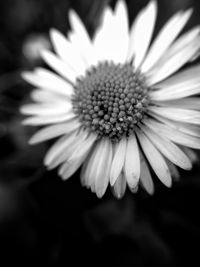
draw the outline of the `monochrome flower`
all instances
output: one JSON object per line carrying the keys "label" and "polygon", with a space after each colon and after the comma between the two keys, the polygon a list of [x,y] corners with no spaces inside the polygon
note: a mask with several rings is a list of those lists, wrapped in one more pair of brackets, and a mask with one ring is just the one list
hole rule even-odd
{"label": "monochrome flower", "polygon": [[200,149],[200,111],[199,99],[196,95],[200,93],[200,64],[185,69],[185,64],[192,61],[198,56],[200,45],[199,26],[192,29],[180,35],[191,16],[192,9],[178,12],[171,17],[152,41],[157,15],[157,5],[155,1],[151,1],[138,15],[129,30],[127,9],[124,1],[118,1],[114,10],[109,7],[105,8],[101,23],[92,40],[77,14],[71,10],[69,16],[71,31],[67,38],[54,29],[49,32],[55,53],[47,50],[41,52],[42,57],[52,70],[37,67],[34,71],[27,71],[23,73],[23,78],[37,88],[30,94],[35,103],[22,106],[21,113],[31,116],[24,120],[24,125],[43,126],[30,140],[31,145],[55,138],[58,138],[45,156],[44,163],[49,170],[58,167],[58,173],[63,179],[67,179],[81,166],[81,182],[99,197],[103,196],[110,183],[113,193],[119,198],[123,196],[127,186],[135,193],[140,183],[151,195],[154,191],[154,186],[151,174],[152,170],[164,185],[170,188],[172,181],[172,175],[178,175],[177,166],[186,170],[191,169],[194,154],[191,148]]}

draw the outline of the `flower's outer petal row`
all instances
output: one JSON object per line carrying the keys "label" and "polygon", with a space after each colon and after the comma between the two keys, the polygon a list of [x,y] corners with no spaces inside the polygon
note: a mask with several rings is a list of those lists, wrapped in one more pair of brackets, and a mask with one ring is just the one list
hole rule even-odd
{"label": "flower's outer petal row", "polygon": [[41,88],[47,91],[48,91],[69,97],[73,92],[73,88],[71,84],[70,84],[66,81],[57,75],[50,71],[43,68],[36,68],[33,72],[31,71],[26,71],[22,73],[22,76],[24,80],[36,87]]}
{"label": "flower's outer petal row", "polygon": [[[83,142],[83,140],[87,138],[87,133],[83,131],[78,131],[74,132],[74,131],[58,139],[51,147],[46,154],[45,158],[44,159],[44,165],[51,169],[65,161],[69,158],[71,154],[77,146]],[[63,157],[64,155],[64,158],[61,162],[60,158]]]}
{"label": "flower's outer petal row", "polygon": [[97,55],[96,55],[90,38],[85,26],[75,11],[71,10],[69,12],[69,20],[72,30],[69,34],[69,39],[74,47],[76,47],[77,51],[89,65],[89,66],[94,65],[96,65],[98,61],[97,59]]}
{"label": "flower's outer petal row", "polygon": [[93,145],[96,139],[96,136],[92,135],[91,135],[80,142],[78,142],[74,147],[74,151],[72,151],[72,153],[67,159],[63,165],[59,168],[59,175],[64,179],[68,179],[82,164],[85,160]]}
{"label": "flower's outer petal row", "polygon": [[140,153],[141,163],[141,170],[140,181],[142,185],[147,192],[152,195],[154,192],[154,185],[150,171],[146,161],[143,155],[141,154],[143,153]]}
{"label": "flower's outer petal row", "polygon": [[149,119],[144,121],[144,123],[154,131],[155,131],[161,136],[163,136],[168,139],[174,142],[175,143],[188,147],[196,149],[200,149],[200,138],[187,134],[176,129],[166,124],[161,123],[156,121],[152,119]]}
{"label": "flower's outer petal row", "polygon": [[123,197],[125,193],[126,189],[126,180],[123,174],[121,173],[117,179],[113,187],[112,187],[114,195],[119,199]]}
{"label": "flower's outer petal row", "polygon": [[76,130],[80,127],[80,124],[78,120],[77,119],[73,119],[66,122],[58,124],[45,127],[38,131],[33,135],[29,141],[29,144],[36,144],[62,135],[66,135]]}
{"label": "flower's outer petal row", "polygon": [[123,137],[120,141],[120,142],[116,144],[116,148],[114,152],[114,155],[111,167],[110,178],[110,182],[111,186],[113,186],[118,178],[123,168],[125,159],[126,149],[127,142],[125,137]]}
{"label": "flower's outer petal row", "polygon": [[133,57],[134,61],[134,66],[136,69],[139,67],[143,60],[145,56],[149,46],[152,37],[156,19],[157,13],[157,5],[155,1],[151,1],[138,15],[135,20],[131,28],[130,35],[129,48],[127,60],[131,60]]}
{"label": "flower's outer petal row", "polygon": [[39,104],[53,104],[61,102],[59,101],[63,102],[63,100],[68,102],[70,101],[70,97],[60,94],[45,90],[41,89],[36,89],[32,91],[31,90],[30,96],[33,101]]}
{"label": "flower's outer petal row", "polygon": [[161,137],[149,128],[144,126],[141,126],[141,129],[151,141],[160,152],[173,163],[181,168],[188,170],[192,168],[192,165],[190,159],[185,155],[181,149],[172,142],[169,140],[163,137],[164,136]]}
{"label": "flower's outer petal row", "polygon": [[200,125],[200,112],[195,110],[184,109],[171,107],[160,107],[150,106],[148,110],[153,113],[157,115],[161,116],[168,119],[180,122],[190,123],[198,125]]}
{"label": "flower's outer petal row", "polygon": [[[157,65],[155,69],[149,76],[148,79],[148,83],[150,86],[155,84],[167,78],[178,70],[183,66],[189,61],[190,61],[193,56],[199,51],[200,45],[200,36],[196,36],[189,44],[185,46],[176,53],[172,53],[170,57],[165,60],[161,60]],[[173,49],[173,48],[174,47],[170,48]]]}
{"label": "flower's outer petal row", "polygon": [[170,46],[182,30],[191,16],[192,12],[191,8],[185,12],[179,12],[177,13],[169,20],[167,22],[163,27],[153,42],[145,59],[141,67],[141,71],[144,73],[148,72],[157,62],[165,53]]}
{"label": "flower's outer petal row", "polygon": [[22,114],[31,115],[42,116],[46,116],[53,115],[51,116],[58,115],[65,115],[72,109],[72,105],[71,102],[63,101],[58,101],[54,103],[44,104],[27,104],[21,107],[20,110]]}
{"label": "flower's outer petal row", "polygon": [[160,106],[176,108],[187,109],[197,110],[200,111],[200,101],[199,97],[187,97],[189,98],[178,99],[166,101],[156,101],[155,103]]}
{"label": "flower's outer petal row", "polygon": [[136,187],[138,183],[140,175],[140,163],[139,150],[135,134],[134,133],[130,136],[129,137],[127,143],[125,160],[124,167],[124,169],[123,169],[126,180],[130,188],[132,189]]}
{"label": "flower's outer petal row", "polygon": [[138,129],[136,132],[138,138],[141,145],[143,151],[150,165],[159,179],[160,179],[162,183],[168,187],[170,187],[172,182],[172,181],[169,169],[166,163],[166,162],[161,154],[155,147],[152,143],[141,130]]}
{"label": "flower's outer petal row", "polygon": [[[128,27],[127,12],[126,7],[124,1],[119,0],[116,6],[114,15],[112,11],[108,6],[105,10],[102,20],[102,24],[99,29],[98,29],[94,38],[94,46],[96,53],[98,56],[99,61],[107,60],[111,60],[117,63],[124,63],[126,57],[128,46]],[[119,36],[119,31],[120,33],[120,39]]]}
{"label": "flower's outer petal row", "polygon": [[54,70],[69,82],[73,84],[74,84],[76,79],[78,75],[78,72],[74,70],[65,62],[61,59],[56,56],[55,54],[50,51],[46,50],[43,50],[41,53],[41,55],[44,61]]}
{"label": "flower's outer petal row", "polygon": [[81,179],[84,186],[85,185],[91,188],[92,192],[96,192],[96,193],[98,197],[102,197],[103,196],[105,192],[109,182],[110,168],[112,160],[113,151],[112,143],[106,138],[97,142],[89,158],[85,163],[81,175]]}
{"label": "flower's outer petal row", "polygon": [[67,64],[72,67],[74,71],[78,72],[78,75],[84,75],[85,72],[87,68],[87,66],[83,60],[82,59],[80,55],[78,55],[76,50],[72,44],[65,38],[65,36],[55,29],[51,29],[50,34],[54,49],[58,56]]}
{"label": "flower's outer petal row", "polygon": [[33,116],[23,120],[23,122],[22,120],[23,125],[30,125],[35,126],[51,124],[56,123],[64,122],[70,119],[72,119],[76,117],[73,112],[72,110],[67,113],[68,114],[60,115],[56,115],[52,116],[48,115],[44,116]]}
{"label": "flower's outer petal row", "polygon": [[180,177],[180,174],[178,168],[166,158],[167,159],[165,159],[169,169],[172,177],[174,181],[179,181]]}

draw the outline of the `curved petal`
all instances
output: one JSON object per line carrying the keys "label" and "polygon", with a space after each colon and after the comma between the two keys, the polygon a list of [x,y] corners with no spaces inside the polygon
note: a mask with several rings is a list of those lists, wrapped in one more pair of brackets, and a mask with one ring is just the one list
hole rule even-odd
{"label": "curved petal", "polygon": [[123,174],[120,174],[115,183],[113,187],[112,187],[114,195],[119,199],[120,199],[124,196],[126,189],[126,180]]}
{"label": "curved petal", "polygon": [[82,59],[81,56],[78,56],[77,52],[73,46],[65,37],[65,36],[55,29],[51,29],[50,34],[51,39],[55,50],[56,52],[59,56],[62,59],[68,64],[77,72],[81,75],[84,74],[87,67],[87,66]]}
{"label": "curved petal", "polygon": [[147,192],[152,195],[154,192],[154,185],[150,171],[145,159],[144,158],[142,155],[142,153],[140,153],[141,161],[141,171],[140,180],[142,185]]}
{"label": "curved petal", "polygon": [[138,129],[136,132],[138,138],[141,145],[143,151],[147,159],[155,173],[162,183],[168,187],[172,187],[171,186],[172,181],[169,169],[163,157],[160,153],[151,142],[142,132],[142,131]]}
{"label": "curved petal", "polygon": [[196,149],[200,149],[200,138],[190,135],[180,131],[179,130],[169,126],[169,125],[161,123],[151,119],[149,119],[145,121],[145,124],[160,135],[176,143],[184,146],[189,147]]}
{"label": "curved petal", "polygon": [[57,75],[50,71],[42,68],[37,68],[33,71],[35,72],[26,71],[22,73],[22,76],[24,80],[35,86],[51,92],[57,93],[65,96],[69,96],[73,93],[73,89],[72,85]]}
{"label": "curved petal", "polygon": [[185,12],[179,12],[172,16],[163,27],[152,44],[145,60],[141,67],[141,72],[145,73],[151,69],[170,46],[182,30],[189,19],[192,13],[192,12],[191,8]]}
{"label": "curved petal", "polygon": [[110,178],[110,183],[112,187],[114,185],[122,170],[124,164],[126,151],[126,143],[127,145],[126,137],[123,137],[120,141],[116,146],[116,148],[114,154],[113,160],[111,165]]}
{"label": "curved petal", "polygon": [[80,123],[76,119],[74,120],[70,120],[64,123],[53,125],[46,127],[38,131],[33,135],[29,141],[29,144],[36,144],[62,135],[71,133],[71,132],[76,130],[80,127]]}
{"label": "curved petal", "polygon": [[41,53],[41,55],[45,62],[54,70],[59,74],[65,78],[68,81],[72,83],[74,83],[76,79],[76,78],[79,74],[79,73],[73,70],[70,66],[60,59],[55,55],[51,52],[47,50],[43,50]]}
{"label": "curved petal", "polygon": [[178,166],[184,169],[188,170],[192,168],[192,164],[190,160],[182,150],[177,146],[169,140],[156,134],[157,133],[151,130],[151,129],[144,126],[141,126],[141,129],[162,154],[167,158],[173,163]]}
{"label": "curved petal", "polygon": [[155,1],[151,1],[138,15],[135,20],[131,28],[130,35],[130,39],[129,50],[127,60],[131,60],[133,57],[134,61],[134,66],[136,69],[139,67],[143,60],[146,54],[152,37],[156,19],[157,13],[157,5]]}
{"label": "curved petal", "polygon": [[127,182],[130,188],[135,188],[137,185],[139,180],[140,174],[140,163],[139,150],[136,138],[134,133],[130,135],[128,139],[126,149],[126,153],[124,167],[124,174]]}

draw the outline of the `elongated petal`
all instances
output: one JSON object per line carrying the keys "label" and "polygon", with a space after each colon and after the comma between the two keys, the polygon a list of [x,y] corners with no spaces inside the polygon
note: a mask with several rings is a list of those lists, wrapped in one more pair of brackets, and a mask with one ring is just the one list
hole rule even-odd
{"label": "elongated petal", "polygon": [[52,29],[50,32],[51,39],[54,46],[54,48],[56,52],[59,56],[62,59],[74,69],[77,73],[78,70],[79,75],[83,75],[87,67],[87,66],[82,59],[81,56],[79,56],[71,43],[66,39],[64,35],[63,35],[58,31],[56,29]]}
{"label": "elongated petal", "polygon": [[72,83],[74,83],[79,73],[73,70],[69,65],[64,62],[51,52],[46,50],[43,50],[41,53],[41,55],[45,62],[54,70],[68,81]]}
{"label": "elongated petal", "polygon": [[160,153],[145,135],[139,130],[137,130],[136,133],[141,145],[143,151],[146,157],[152,168],[162,183],[168,187],[170,187],[172,182],[170,172],[166,163],[163,157]]}
{"label": "elongated petal", "polygon": [[151,74],[147,82],[151,85],[155,84],[165,79],[178,70],[192,58],[200,48],[200,37],[198,36],[188,44],[180,49],[176,53],[172,53],[171,57],[166,58],[166,59],[159,63],[155,69]]}
{"label": "elongated petal", "polygon": [[144,126],[141,127],[142,130],[151,141],[163,155],[167,158],[173,163],[182,168],[188,170],[192,168],[192,165],[190,159],[185,155],[181,149],[169,140],[165,138],[161,137],[151,130],[151,129]]}
{"label": "elongated petal", "polygon": [[149,71],[171,45],[181,31],[189,19],[192,13],[191,9],[187,11],[183,13],[184,12],[179,12],[177,13],[169,20],[167,22],[163,27],[159,33],[151,46],[146,58],[144,62],[141,67],[141,71],[145,73],[145,72]]}
{"label": "elongated petal", "polygon": [[174,129],[174,127],[169,127],[171,126],[161,123],[157,122],[154,120],[149,119],[145,121],[145,124],[149,126],[152,130],[156,131],[159,135],[163,136],[168,139],[178,144],[182,145],[196,149],[200,149],[200,138],[187,134],[178,130],[179,129]]}
{"label": "elongated petal", "polygon": [[176,121],[185,122],[199,125],[200,123],[200,112],[195,110],[191,110],[178,108],[168,107],[155,107],[151,106],[153,107],[149,107],[149,111],[156,114],[157,115]]}
{"label": "elongated petal", "polygon": [[134,65],[136,69],[138,68],[143,60],[149,46],[152,36],[155,24],[157,12],[157,5],[155,1],[151,1],[138,15],[135,20],[132,26],[130,34],[130,38],[129,51],[127,61],[134,57]]}
{"label": "elongated petal", "polygon": [[[188,137],[192,135],[193,136],[200,137],[200,129],[198,125],[194,125],[186,123],[180,122],[169,120],[158,115],[153,114],[151,115],[159,121],[165,124],[174,130],[182,132],[188,135]],[[155,124],[155,121],[150,120],[153,125]]]}
{"label": "elongated petal", "polygon": [[105,192],[109,182],[110,169],[112,160],[112,145],[108,139],[103,139],[98,142],[94,148],[94,150],[91,154],[83,169],[83,173],[82,171],[81,176],[82,183],[88,187],[90,187],[92,191],[96,193],[98,197],[102,197]]}
{"label": "elongated petal", "polygon": [[65,134],[67,134],[78,129],[80,127],[80,123],[76,120],[70,120],[67,122],[63,123],[49,126],[42,129],[36,132],[37,133],[33,135],[29,141],[29,144],[34,144],[42,142],[59,136]]}
{"label": "elongated petal", "polygon": [[23,120],[23,122],[22,120],[23,125],[30,125],[35,126],[51,124],[56,123],[64,122],[69,120],[75,118],[75,116],[73,112],[69,112],[63,115],[58,115],[50,116],[52,115],[42,116],[33,116]]}
{"label": "elongated petal", "polygon": [[67,101],[62,101],[64,102],[59,101],[59,102],[51,104],[27,104],[21,107],[20,109],[21,113],[29,115],[35,115],[39,116],[39,115],[43,116],[48,115],[59,115],[57,114],[63,115],[67,113],[68,111],[72,109],[72,105],[71,103]]}
{"label": "elongated petal", "polygon": [[141,160],[141,171],[140,180],[142,185],[147,192],[152,195],[154,192],[154,185],[150,171],[145,159],[144,158],[142,155],[143,154],[140,154]]}
{"label": "elongated petal", "polygon": [[87,154],[89,150],[91,150],[92,147],[97,138],[98,137],[94,134],[90,134],[84,141],[83,139],[83,142],[75,149],[74,150],[71,154],[68,160],[69,162],[72,161],[76,160],[77,158],[82,157],[82,156]]}
{"label": "elongated petal", "polygon": [[115,196],[119,199],[120,199],[124,196],[126,189],[126,180],[123,174],[120,174],[120,175],[117,179],[113,187],[111,188],[113,188],[113,192]]}
{"label": "elongated petal", "polygon": [[124,174],[127,182],[130,188],[135,188],[138,182],[140,175],[140,164],[139,151],[137,142],[136,138],[134,134],[132,134],[128,139],[126,150],[125,162],[124,167]]}
{"label": "elongated petal", "polygon": [[70,101],[70,97],[61,95],[61,94],[56,93],[41,89],[36,89],[32,91],[30,97],[31,95],[31,99],[36,102],[42,104],[53,104],[65,101]]}
{"label": "elongated petal", "polygon": [[75,159],[69,163],[68,162],[63,164],[59,169],[59,172],[58,172],[62,179],[65,180],[71,177],[77,170],[82,164],[84,161],[87,155],[85,154],[80,157],[76,159]]}
{"label": "elongated petal", "polygon": [[66,148],[69,148],[69,146],[73,145],[75,140],[77,140],[77,135],[74,133],[69,134],[71,135],[61,137],[61,138],[56,141],[51,147],[46,154],[46,155],[44,159],[44,165],[46,166],[50,166],[53,162],[62,152],[66,150]]}
{"label": "elongated petal", "polygon": [[111,167],[110,178],[110,183],[112,187],[114,185],[122,170],[124,164],[126,152],[126,146],[127,142],[125,137],[120,140],[120,141],[116,146],[116,150],[115,150],[113,159]]}
{"label": "elongated petal", "polygon": [[189,109],[196,110],[200,111],[200,98],[198,97],[186,97],[188,98],[178,99],[171,100],[165,101],[158,101],[158,105],[160,106],[176,108],[185,109]]}
{"label": "elongated petal", "polygon": [[35,86],[51,92],[57,93],[65,96],[69,96],[73,93],[73,89],[71,84],[70,84],[66,81],[57,75],[50,71],[42,68],[36,68],[34,72],[32,72],[26,71],[22,73],[22,76],[26,81]]}

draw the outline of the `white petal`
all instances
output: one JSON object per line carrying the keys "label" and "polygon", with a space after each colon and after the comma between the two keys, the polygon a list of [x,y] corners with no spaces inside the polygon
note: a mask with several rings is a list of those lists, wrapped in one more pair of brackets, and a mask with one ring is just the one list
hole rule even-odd
{"label": "white petal", "polygon": [[114,185],[122,170],[124,164],[126,152],[126,146],[127,142],[125,137],[120,140],[120,141],[116,146],[116,150],[115,150],[113,159],[111,167],[110,176],[110,183],[112,187]]}
{"label": "white petal", "polygon": [[98,142],[94,148],[94,150],[91,154],[83,169],[83,171],[81,174],[81,179],[83,184],[91,188],[92,191],[96,193],[98,197],[102,197],[105,192],[109,182],[110,169],[112,160],[112,145],[108,139],[103,139]]}
{"label": "white petal", "polygon": [[[124,0],[118,0],[116,6],[115,11],[114,26],[114,30],[111,34],[110,39],[111,45],[113,45],[113,49],[111,49],[111,50],[113,54],[113,60],[116,62],[120,62],[124,63],[126,59],[128,48],[129,35],[128,30],[128,13],[126,5]],[[119,36],[120,33],[120,38]]]}
{"label": "white petal", "polygon": [[64,101],[70,101],[70,98],[67,96],[66,96],[52,92],[41,89],[36,89],[31,92],[31,98],[32,100],[43,104],[47,104],[58,103],[59,101],[63,102]]}
{"label": "white petal", "polygon": [[78,120],[70,120],[67,122],[50,126],[44,128],[36,132],[37,133],[33,135],[29,141],[29,144],[34,144],[42,142],[59,136],[64,134],[68,134],[76,130],[80,127],[80,122],[79,124]]}
{"label": "white petal", "polygon": [[[177,131],[179,131],[188,134],[190,137],[190,135],[198,137],[200,137],[200,127],[198,125],[194,125],[186,123],[174,121],[169,120],[165,118],[158,116],[160,115],[150,114],[154,117],[159,121],[169,126],[173,129]],[[154,120],[153,123],[155,122]]]}
{"label": "white petal", "polygon": [[[99,61],[110,60],[114,59],[113,58],[112,54],[113,48],[115,51],[117,44],[115,44],[115,47],[113,47],[112,38],[116,30],[114,22],[114,16],[112,10],[108,7],[104,10],[102,21],[102,25],[98,28],[94,37],[94,44],[95,52],[98,56]],[[115,40],[114,40],[115,42],[117,41]]]}
{"label": "white petal", "polygon": [[41,55],[45,62],[54,70],[59,74],[65,78],[68,81],[72,83],[74,83],[78,74],[78,73],[73,70],[70,66],[60,59],[55,55],[51,52],[46,50],[43,50],[41,53]]}
{"label": "white petal", "polygon": [[69,162],[64,163],[59,169],[58,175],[59,174],[63,180],[65,180],[71,177],[77,170],[82,164],[84,161],[87,155],[88,154],[85,154],[80,157],[76,159],[75,159],[69,163]]}
{"label": "white petal", "polygon": [[189,98],[178,99],[166,101],[159,101],[158,104],[160,106],[170,107],[177,108],[186,109],[199,110],[200,112],[200,101],[199,97],[187,97]]}
{"label": "white petal", "polygon": [[173,179],[173,180],[178,181],[179,181],[180,177],[179,171],[177,167],[172,163],[168,160],[166,159],[167,164],[169,168],[171,175]]}
{"label": "white petal", "polygon": [[94,44],[95,50],[99,60],[111,60],[117,63],[124,63],[126,58],[128,47],[128,19],[126,7],[125,2],[120,0],[116,3],[115,15],[112,11],[108,6],[104,11],[102,20],[102,24],[99,29],[98,29],[94,38]]}
{"label": "white petal", "polygon": [[68,120],[71,119],[75,118],[75,116],[73,112],[70,112],[63,115],[45,116],[35,116],[27,118],[22,121],[23,125],[40,125],[44,125],[48,124],[57,123],[63,122]]}
{"label": "white petal", "polygon": [[130,37],[130,41],[128,57],[127,59],[130,60],[132,57],[134,60],[134,65],[136,69],[139,67],[143,60],[145,56],[149,46],[152,36],[155,24],[157,13],[157,5],[155,1],[151,1],[139,14],[136,18],[131,28]]}
{"label": "white petal", "polygon": [[152,168],[156,174],[163,184],[164,184],[168,187],[170,187],[172,182],[170,172],[166,163],[163,157],[160,153],[145,135],[139,130],[136,131],[136,132],[142,148],[144,153],[150,164]]}
{"label": "white petal", "polygon": [[82,61],[81,56],[77,55],[77,51],[76,51],[71,43],[67,40],[65,36],[55,29],[52,29],[50,32],[51,39],[53,43],[54,48],[56,52],[59,56],[62,59],[68,64],[80,75],[84,74],[85,71],[87,67],[83,60]]}
{"label": "white petal", "polygon": [[189,19],[192,13],[192,12],[191,8],[189,10],[185,12],[181,12],[177,13],[169,20],[167,22],[163,27],[156,38],[152,44],[145,60],[141,67],[141,71],[144,73],[150,70],[151,68],[160,58],[170,46],[179,34]]}
{"label": "white petal", "polygon": [[156,134],[156,133],[149,128],[142,126],[141,125],[142,132],[143,130],[146,135],[157,148],[161,153],[173,163],[182,168],[188,170],[192,168],[192,166],[191,162],[187,156],[185,155],[181,149],[169,140]]}
{"label": "white petal", "polygon": [[149,106],[149,111],[156,114],[157,115],[176,121],[182,122],[195,124],[199,125],[200,123],[200,112],[195,110],[191,110],[178,108],[168,107],[157,107],[151,106],[150,108]]}
{"label": "white petal", "polygon": [[142,185],[147,192],[152,195],[154,192],[154,185],[151,175],[149,168],[146,162],[146,161],[142,155],[143,154],[139,154],[141,155],[141,171],[140,180]]}
{"label": "white petal", "polygon": [[194,39],[187,45],[178,50],[176,53],[172,53],[172,55],[165,58],[158,63],[156,67],[149,76],[148,81],[149,85],[152,85],[157,83],[165,79],[174,73],[190,60],[196,53],[199,50],[200,46],[200,37],[198,36]]}
{"label": "white petal", "polygon": [[182,149],[185,153],[190,159],[192,163],[197,163],[199,159],[197,153],[191,149],[186,147],[182,147]]}
{"label": "white petal", "polygon": [[44,159],[44,165],[46,166],[50,166],[55,160],[63,151],[67,151],[66,148],[70,149],[68,148],[72,145],[73,145],[75,140],[77,140],[77,136],[76,134],[72,132],[70,135],[64,136],[57,140],[51,147],[47,152]]}
{"label": "white petal", "polygon": [[145,121],[145,124],[153,130],[157,132],[159,135],[163,136],[168,139],[178,144],[197,149],[200,149],[200,138],[194,137],[196,136],[189,135],[176,129],[167,125],[154,121],[156,120],[149,119]]}
{"label": "white petal", "polygon": [[128,139],[126,148],[126,152],[124,168],[124,174],[127,182],[130,188],[135,188],[139,180],[140,174],[140,162],[139,151],[137,141],[135,135],[136,134],[132,134]]}
{"label": "white petal", "polygon": [[31,115],[44,116],[48,116],[53,115],[51,116],[58,115],[63,115],[67,113],[68,111],[72,109],[72,104],[68,101],[62,101],[64,102],[58,101],[60,102],[56,103],[50,104],[52,103],[46,104],[31,104],[23,105],[20,109],[21,113],[24,114]]}
{"label": "white petal", "polygon": [[[44,160],[44,164],[50,168],[54,168],[59,164],[65,161],[67,161],[71,154],[78,145],[83,142],[87,135],[87,132],[83,131],[79,131],[77,132],[72,132],[70,133],[66,136],[61,137],[48,151],[46,155]],[[61,162],[61,158],[62,156],[62,160]]]}
{"label": "white petal", "polygon": [[[78,157],[71,159],[70,159],[75,150],[77,150],[82,146],[86,147],[85,146],[86,141],[87,143],[87,139],[88,133],[84,131],[79,131],[76,133],[69,133],[75,135],[75,139],[69,142],[68,143],[67,141],[65,146],[63,146],[63,149],[59,151],[59,152],[52,160],[48,165],[48,169],[52,169],[57,167],[59,165],[64,163],[65,162],[69,164],[72,162],[76,161],[78,158]],[[84,150],[85,153],[81,153],[83,154],[78,156],[81,157],[86,156],[89,151],[89,148],[88,151]]]}
{"label": "white petal", "polygon": [[22,73],[22,77],[28,82],[33,85],[37,87],[39,87],[45,90],[60,94],[65,96],[69,96],[73,93],[73,89],[71,84],[70,84],[66,81],[57,75],[50,71],[42,68],[36,68],[34,72],[32,72],[26,71]]}
{"label": "white petal", "polygon": [[126,189],[126,180],[124,176],[125,175],[120,174],[120,175],[117,179],[113,187],[113,192],[115,196],[119,199],[120,199],[124,196]]}
{"label": "white petal", "polygon": [[91,149],[93,145],[97,138],[98,137],[94,134],[90,134],[79,146],[78,145],[71,154],[68,160],[69,162],[72,161],[76,160],[77,158],[82,157],[82,156],[87,154]]}

